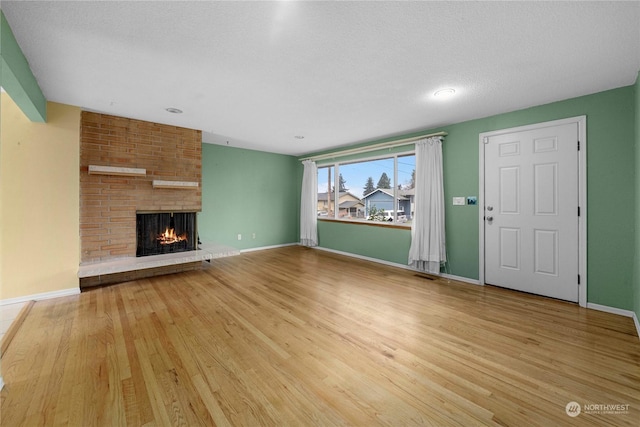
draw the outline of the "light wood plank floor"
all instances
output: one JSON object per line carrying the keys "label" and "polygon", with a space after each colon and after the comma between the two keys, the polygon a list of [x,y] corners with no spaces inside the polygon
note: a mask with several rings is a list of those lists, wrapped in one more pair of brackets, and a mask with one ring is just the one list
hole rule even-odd
{"label": "light wood plank floor", "polygon": [[[576,305],[491,287],[482,287],[445,280],[430,281],[407,271],[300,247],[287,247],[217,260],[204,270],[153,278],[97,289],[75,296],[36,302],[1,360],[5,387],[1,394],[1,425],[141,426],[198,425],[274,426],[391,425],[638,426],[640,418],[640,343],[630,319],[582,308]],[[572,419],[564,409],[573,400],[581,405],[583,413]],[[622,413],[612,414],[592,405],[622,405]]]}

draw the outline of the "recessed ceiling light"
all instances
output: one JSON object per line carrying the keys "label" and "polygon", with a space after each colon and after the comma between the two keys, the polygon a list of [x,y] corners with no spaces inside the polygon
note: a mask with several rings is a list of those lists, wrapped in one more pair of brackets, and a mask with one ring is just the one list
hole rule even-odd
{"label": "recessed ceiling light", "polygon": [[183,111],[177,108],[170,107],[165,109],[167,112],[175,114],[179,114],[183,113]]}
{"label": "recessed ceiling light", "polygon": [[301,135],[297,135],[293,137],[296,139],[300,139],[299,140],[306,138],[305,137]]}
{"label": "recessed ceiling light", "polygon": [[434,93],[434,97],[441,99],[445,99],[450,97],[454,95],[456,91],[452,88],[446,88],[437,91]]}

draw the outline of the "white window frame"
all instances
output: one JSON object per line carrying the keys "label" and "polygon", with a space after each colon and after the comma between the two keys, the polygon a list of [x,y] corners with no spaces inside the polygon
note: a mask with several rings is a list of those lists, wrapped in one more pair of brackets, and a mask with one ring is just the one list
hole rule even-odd
{"label": "white window frame", "polygon": [[[324,163],[317,165],[317,170],[330,167],[334,167],[334,189],[333,193],[334,201],[334,213],[333,217],[326,217],[327,219],[336,220],[357,224],[362,224],[366,225],[371,223],[361,221],[339,218],[339,184],[338,180],[340,175],[340,165],[346,165],[386,159],[393,159],[394,170],[393,173],[393,196],[395,201],[394,206],[398,206],[393,213],[393,222],[389,223],[383,222],[376,222],[375,225],[382,225],[408,228],[409,226],[400,225],[396,222],[399,209],[398,190],[398,158],[413,155],[415,156],[415,147],[411,149],[388,154],[382,154],[371,156],[364,156],[360,158],[347,160]],[[331,204],[327,201],[328,210],[331,210]]]}

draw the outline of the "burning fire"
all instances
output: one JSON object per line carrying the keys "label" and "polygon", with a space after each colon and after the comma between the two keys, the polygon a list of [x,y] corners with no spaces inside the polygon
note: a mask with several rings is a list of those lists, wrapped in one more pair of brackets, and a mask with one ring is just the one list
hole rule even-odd
{"label": "burning fire", "polygon": [[187,232],[180,235],[176,234],[174,229],[167,227],[166,231],[158,236],[156,239],[161,245],[165,245],[177,243],[183,241],[187,241]]}

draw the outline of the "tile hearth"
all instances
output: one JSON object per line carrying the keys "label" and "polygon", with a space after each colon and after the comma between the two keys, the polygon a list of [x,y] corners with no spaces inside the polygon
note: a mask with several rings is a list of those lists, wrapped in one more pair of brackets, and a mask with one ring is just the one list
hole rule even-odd
{"label": "tile hearth", "polygon": [[202,261],[208,261],[217,258],[239,255],[240,251],[234,248],[226,246],[214,244],[202,244],[198,250],[142,257],[127,257],[98,262],[89,262],[80,264],[78,275],[79,279],[141,270],[175,265],[192,263]]}

